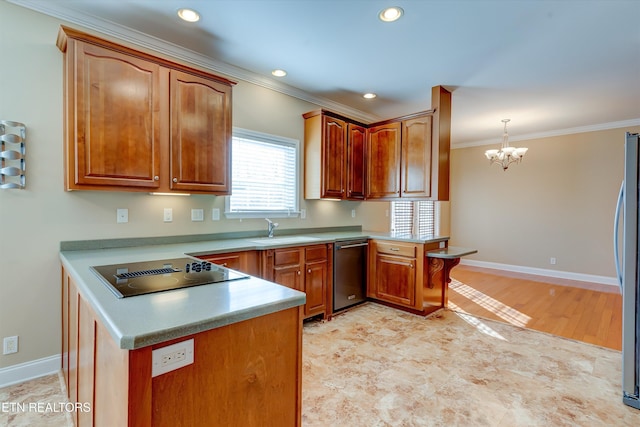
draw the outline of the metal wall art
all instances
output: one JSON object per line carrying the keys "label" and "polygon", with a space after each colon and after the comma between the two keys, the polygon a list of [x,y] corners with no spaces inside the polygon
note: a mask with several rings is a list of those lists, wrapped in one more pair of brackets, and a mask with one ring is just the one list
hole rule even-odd
{"label": "metal wall art", "polygon": [[26,128],[24,124],[17,122],[0,120],[0,189],[25,189],[25,150]]}

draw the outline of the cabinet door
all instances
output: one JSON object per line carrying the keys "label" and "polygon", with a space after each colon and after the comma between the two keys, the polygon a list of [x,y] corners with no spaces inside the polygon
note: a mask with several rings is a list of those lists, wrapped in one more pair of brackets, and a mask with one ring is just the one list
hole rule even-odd
{"label": "cabinet door", "polygon": [[373,127],[369,129],[367,149],[368,167],[367,178],[367,198],[387,198],[398,197],[400,194],[400,170],[401,148],[401,124],[397,122]]}
{"label": "cabinet door", "polygon": [[302,284],[301,267],[299,264],[294,266],[282,267],[275,267],[273,271],[273,281],[278,284],[300,291],[304,291]]}
{"label": "cabinet door", "polygon": [[342,120],[328,116],[323,115],[322,122],[322,133],[323,145],[322,154],[323,158],[322,165],[322,190],[321,197],[326,198],[336,198],[341,199],[345,197],[346,181],[345,169],[346,171],[347,123]]}
{"label": "cabinet door", "polygon": [[73,189],[88,185],[119,187],[140,187],[153,189],[159,187],[160,156],[161,92],[160,87],[161,73],[167,73],[159,65],[92,44],[77,41],[73,52],[69,52],[67,71],[75,80],[68,79],[66,85],[76,85],[71,99],[67,99],[67,138],[73,146],[67,148],[67,187]]}
{"label": "cabinet door", "polygon": [[366,190],[365,185],[366,146],[367,136],[366,128],[350,123],[348,127],[347,154],[347,198],[361,200],[365,199]]}
{"label": "cabinet door", "polygon": [[327,291],[327,260],[323,261],[305,262],[305,271],[304,290],[306,294],[305,317],[314,315],[324,313],[326,309]]}
{"label": "cabinet door", "polygon": [[415,299],[416,274],[415,263],[415,259],[378,254],[376,258],[376,264],[375,289],[376,297],[382,300],[411,307],[414,305]]}
{"label": "cabinet door", "polygon": [[171,181],[170,186],[172,190],[203,192],[221,194],[231,194],[231,86],[179,71],[171,70],[170,91],[171,91],[170,110]]}
{"label": "cabinet door", "polygon": [[273,251],[273,267],[272,271],[273,275],[272,281],[287,287],[301,291],[304,291],[303,278],[301,272],[303,260],[303,252],[301,248],[295,247],[291,248],[287,248],[277,249]]}
{"label": "cabinet door", "polygon": [[408,120],[402,121],[402,188],[401,197],[430,197],[431,193],[431,163],[432,139],[431,135],[432,129],[432,117],[429,115]]}

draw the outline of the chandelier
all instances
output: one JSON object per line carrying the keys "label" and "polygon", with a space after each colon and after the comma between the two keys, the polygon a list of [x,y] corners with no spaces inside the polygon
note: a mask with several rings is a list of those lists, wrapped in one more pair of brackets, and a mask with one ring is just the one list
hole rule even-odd
{"label": "chandelier", "polygon": [[509,146],[507,128],[507,124],[511,119],[503,119],[504,126],[504,130],[502,138],[501,150],[494,149],[488,150],[485,153],[486,158],[490,160],[490,164],[499,164],[505,172],[511,163],[519,163],[527,152],[528,148],[517,148]]}

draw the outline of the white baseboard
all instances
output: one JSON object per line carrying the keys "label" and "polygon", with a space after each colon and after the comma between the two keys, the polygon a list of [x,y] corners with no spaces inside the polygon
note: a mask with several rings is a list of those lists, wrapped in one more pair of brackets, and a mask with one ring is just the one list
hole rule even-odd
{"label": "white baseboard", "polygon": [[24,363],[15,365],[0,369],[0,388],[11,385],[24,382],[36,378],[56,373],[61,369],[61,354],[56,355]]}
{"label": "white baseboard", "polygon": [[533,275],[583,282],[595,283],[610,286],[617,288],[619,286],[616,278],[612,277],[593,275],[546,269],[537,268],[489,262],[473,260],[462,259],[460,264],[471,266],[499,270],[514,272]]}

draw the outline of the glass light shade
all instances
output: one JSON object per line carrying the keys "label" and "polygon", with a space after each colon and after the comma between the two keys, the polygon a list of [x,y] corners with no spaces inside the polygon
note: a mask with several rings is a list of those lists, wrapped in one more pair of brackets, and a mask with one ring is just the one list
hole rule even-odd
{"label": "glass light shade", "polygon": [[521,157],[525,155],[528,150],[528,148],[523,147],[521,148],[517,148],[516,151]]}
{"label": "glass light shade", "polygon": [[504,147],[503,149],[502,147],[502,152],[506,153],[504,154],[507,155],[511,155],[515,150],[515,148],[513,147]]}
{"label": "glass light shade", "polygon": [[492,149],[485,151],[485,156],[490,160],[496,157],[498,153],[499,150],[495,149]]}

